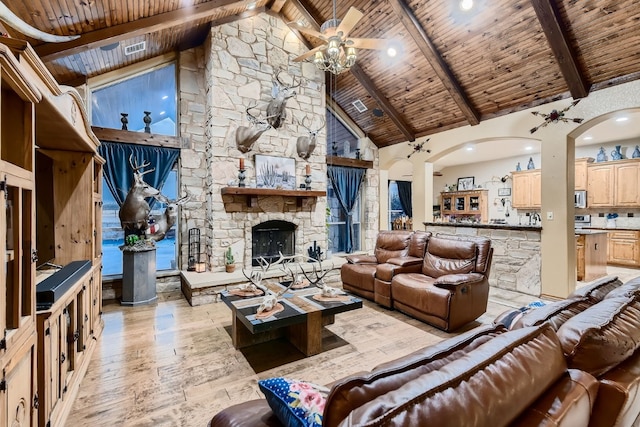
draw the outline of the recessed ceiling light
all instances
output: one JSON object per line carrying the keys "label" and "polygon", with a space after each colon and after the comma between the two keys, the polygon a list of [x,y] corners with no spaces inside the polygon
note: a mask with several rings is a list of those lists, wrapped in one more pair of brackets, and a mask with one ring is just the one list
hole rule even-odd
{"label": "recessed ceiling light", "polygon": [[527,146],[526,145],[525,150],[530,151],[534,148],[531,146]]}
{"label": "recessed ceiling light", "polygon": [[583,140],[588,141],[593,139],[593,137],[589,135],[588,135],[584,137]]}
{"label": "recessed ceiling light", "polygon": [[464,11],[469,11],[473,6],[473,0],[461,0],[459,4],[461,9]]}
{"label": "recessed ceiling light", "polygon": [[615,119],[616,122],[622,122],[627,121],[630,119],[627,117],[620,117]]}
{"label": "recessed ceiling light", "polygon": [[387,50],[387,55],[390,57],[395,57],[397,54],[397,50],[393,47],[389,47]]}
{"label": "recessed ceiling light", "polygon": [[466,151],[473,151],[474,149],[475,148],[471,145],[466,147]]}

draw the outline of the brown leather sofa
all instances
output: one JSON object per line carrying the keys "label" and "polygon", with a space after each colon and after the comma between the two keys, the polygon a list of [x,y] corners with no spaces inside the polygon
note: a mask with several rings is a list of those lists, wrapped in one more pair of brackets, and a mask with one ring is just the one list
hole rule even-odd
{"label": "brown leather sofa", "polygon": [[378,236],[374,255],[363,255],[347,257],[348,263],[342,266],[341,275],[344,289],[374,301],[387,308],[393,308],[446,331],[454,330],[474,320],[486,311],[489,289],[488,279],[492,257],[491,241],[486,237],[462,236],[440,234],[433,236],[428,232],[408,232],[381,231]]}
{"label": "brown leather sofa", "polygon": [[[544,307],[527,311],[515,323],[513,316],[501,315],[493,325],[484,325],[375,368],[369,373],[352,375],[333,384],[325,403],[323,417],[323,426],[405,426],[409,425],[484,426],[632,426],[640,422],[640,279],[604,292],[611,283],[600,283],[598,291],[580,294]],[[227,408],[214,416],[210,423],[212,427],[247,426],[282,426],[264,399],[257,399]],[[576,309],[575,298],[585,302],[581,311]],[[511,330],[503,323],[509,317]]]}

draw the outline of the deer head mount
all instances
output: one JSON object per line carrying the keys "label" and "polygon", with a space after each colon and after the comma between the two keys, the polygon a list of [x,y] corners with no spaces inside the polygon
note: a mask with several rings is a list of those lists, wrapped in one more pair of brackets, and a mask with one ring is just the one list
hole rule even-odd
{"label": "deer head mount", "polygon": [[182,198],[176,200],[172,200],[161,194],[155,196],[156,200],[160,201],[166,204],[165,211],[160,215],[155,215],[151,216],[148,227],[145,231],[146,238],[155,241],[159,241],[164,239],[167,233],[175,223],[177,219],[178,207],[187,203],[191,198],[190,194]]}
{"label": "deer head mount", "polygon": [[286,119],[286,109],[285,109],[287,100],[297,95],[294,89],[300,86],[302,82],[301,78],[297,83],[295,77],[293,77],[291,85],[287,85],[280,80],[279,75],[283,70],[279,69],[276,74],[273,82],[272,95],[272,99],[267,106],[266,112],[268,121],[271,126],[276,129],[280,128]]}
{"label": "deer head mount", "polygon": [[148,228],[148,224],[150,209],[149,205],[145,199],[149,197],[157,197],[160,193],[158,190],[146,183],[143,179],[143,175],[153,172],[155,168],[141,172],[142,169],[150,165],[150,163],[143,160],[142,164],[138,165],[137,160],[134,161],[132,153],[129,158],[129,163],[133,171],[134,181],[119,211],[119,216],[122,228],[125,230],[125,235],[132,234],[140,234]]}
{"label": "deer head mount", "polygon": [[311,127],[313,124],[313,118],[308,126],[305,124],[305,120],[307,117],[306,115],[299,124],[303,126],[307,131],[308,135],[298,137],[296,144],[297,153],[299,157],[305,160],[309,159],[314,150],[316,146],[318,133],[323,129],[326,123],[324,118],[321,119],[321,123],[320,127],[316,129],[312,129]]}
{"label": "deer head mount", "polygon": [[260,116],[257,117],[250,113],[250,110],[256,107],[255,105],[247,107],[246,111],[246,118],[250,123],[250,127],[243,126],[239,126],[236,131],[236,144],[239,151],[243,153],[247,153],[252,149],[253,145],[265,131],[271,128],[269,121],[270,117],[266,117],[264,118]]}

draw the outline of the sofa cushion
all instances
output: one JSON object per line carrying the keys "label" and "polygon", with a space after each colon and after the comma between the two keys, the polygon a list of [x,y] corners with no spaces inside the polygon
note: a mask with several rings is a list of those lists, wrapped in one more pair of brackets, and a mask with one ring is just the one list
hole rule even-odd
{"label": "sofa cushion", "polygon": [[569,367],[586,371],[597,377],[608,371],[632,355],[640,346],[640,303],[639,296],[629,297],[607,298],[569,319],[559,328],[558,333]]}
{"label": "sofa cushion", "polygon": [[425,252],[428,240],[432,233],[423,231],[415,231],[412,235],[409,242],[408,255],[413,257],[417,257],[421,259],[424,257]]}
{"label": "sofa cushion", "polygon": [[578,298],[580,299],[585,297],[590,298],[597,302],[601,301],[608,293],[621,285],[622,283],[617,276],[606,276],[586,285],[581,287],[573,291],[567,298],[570,299]]}
{"label": "sofa cushion", "polygon": [[476,266],[474,271],[482,273],[488,272],[491,260],[490,253],[491,255],[491,241],[489,238],[481,236],[454,235],[442,233],[439,233],[435,236],[442,238],[453,240],[471,241],[476,243],[477,247],[477,253]]}
{"label": "sofa cushion", "polygon": [[630,280],[614,289],[605,296],[605,298],[616,298],[622,296],[629,296],[636,295],[640,293],[640,277]]}
{"label": "sofa cushion", "polygon": [[268,403],[272,410],[283,425],[290,427],[317,427],[322,426],[322,414],[324,410],[328,389],[306,382],[279,377],[275,377],[258,381],[259,388],[263,392]]}
{"label": "sofa cushion", "polygon": [[341,421],[353,410],[373,399],[399,387],[403,384],[424,374],[441,368],[452,361],[456,360],[505,331],[504,327],[498,326],[486,325],[421,349],[401,358],[379,365],[369,374],[351,376],[335,383],[327,399],[324,416],[325,425],[336,425]]}
{"label": "sofa cushion", "polygon": [[577,297],[574,299],[568,299],[556,301],[537,308],[528,310],[513,324],[511,329],[516,329],[524,327],[536,326],[548,321],[556,331],[569,319],[588,308],[594,304],[594,300],[585,297],[578,299]]}
{"label": "sofa cushion", "polygon": [[448,274],[467,273],[474,271],[476,259],[476,255],[477,247],[474,241],[454,240],[437,237],[430,237],[423,263],[422,274],[435,278]]}
{"label": "sofa cushion", "polygon": [[374,280],[377,264],[349,264],[347,263],[342,265],[341,270],[341,279],[344,284],[363,290],[370,292],[374,292]]}
{"label": "sofa cushion", "polygon": [[437,370],[429,372],[408,381],[399,387],[354,409],[340,425],[379,426],[395,426],[416,425],[414,420],[428,420],[429,425],[440,426],[458,426],[477,425],[489,426],[509,424],[526,408],[534,402],[553,384],[566,373],[567,368],[557,336],[549,324],[540,327],[525,328],[500,334],[481,346]]}
{"label": "sofa cushion", "polygon": [[408,246],[412,231],[380,231],[378,234],[374,251],[374,255],[379,263],[384,263],[391,258],[405,256],[408,254]]}

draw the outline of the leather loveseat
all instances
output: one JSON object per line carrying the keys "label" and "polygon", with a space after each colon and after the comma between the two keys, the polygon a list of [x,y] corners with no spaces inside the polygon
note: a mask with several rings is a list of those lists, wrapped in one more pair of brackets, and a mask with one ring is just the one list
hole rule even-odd
{"label": "leather loveseat", "polygon": [[[322,426],[406,426],[411,425],[474,426],[634,426],[640,422],[640,278],[634,284],[598,283],[586,294],[581,292],[559,302],[526,312],[514,322],[513,312],[500,316],[493,325],[484,325],[380,366],[367,373],[353,375],[333,383],[324,405]],[[283,426],[264,399],[256,399],[224,409],[210,420],[211,427],[248,426]],[[579,310],[576,300],[586,302]]]}
{"label": "leather loveseat", "polygon": [[348,262],[341,267],[341,275],[344,289],[374,301],[385,307],[395,309],[446,331],[454,330],[474,320],[486,311],[489,291],[489,276],[493,251],[490,239],[483,237],[447,235],[416,231],[407,236],[407,232],[381,231],[378,237],[374,255],[347,256]]}

